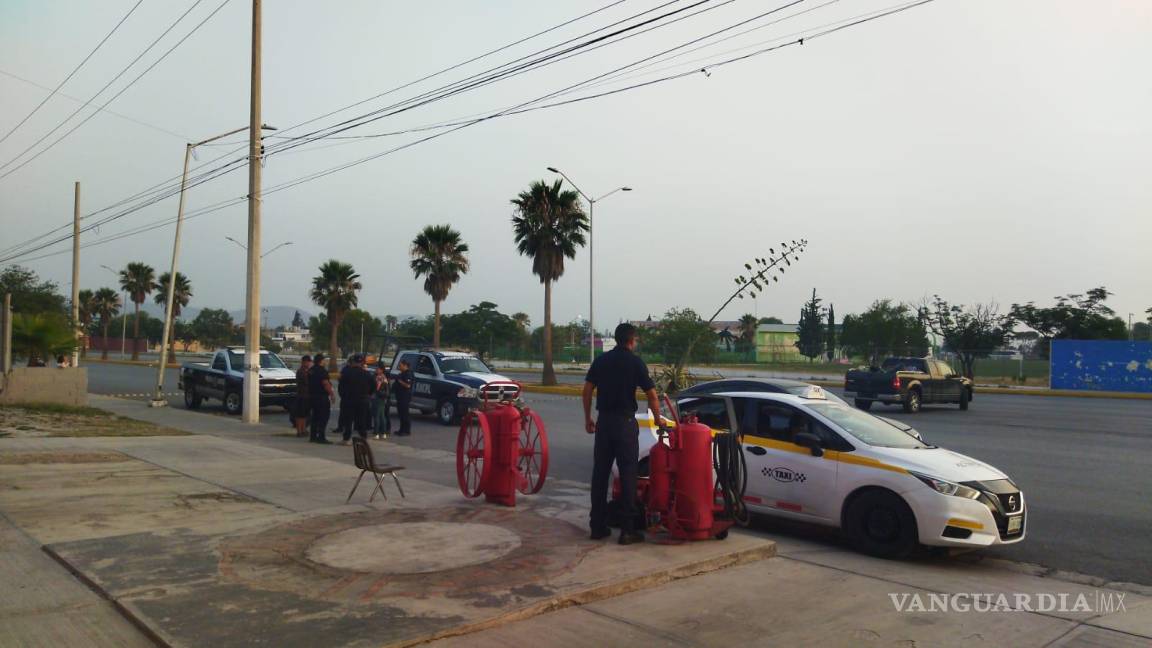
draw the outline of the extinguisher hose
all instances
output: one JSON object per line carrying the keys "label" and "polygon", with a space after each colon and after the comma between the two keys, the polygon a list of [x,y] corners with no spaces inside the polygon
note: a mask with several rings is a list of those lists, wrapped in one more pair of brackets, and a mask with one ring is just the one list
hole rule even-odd
{"label": "extinguisher hose", "polygon": [[744,497],[747,481],[747,467],[741,444],[737,435],[729,433],[719,433],[714,436],[713,450],[716,479],[715,487],[720,493],[723,500],[726,517],[745,527],[751,519],[744,503]]}

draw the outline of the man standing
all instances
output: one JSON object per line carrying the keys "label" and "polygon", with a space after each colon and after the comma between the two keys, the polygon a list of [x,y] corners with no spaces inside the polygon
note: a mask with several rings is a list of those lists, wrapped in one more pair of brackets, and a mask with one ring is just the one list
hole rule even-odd
{"label": "man standing", "polygon": [[330,416],[331,405],[335,402],[335,396],[331,384],[327,366],[327,358],[322,354],[317,354],[308,375],[309,393],[309,403],[311,407],[312,413],[310,442],[325,444],[329,442],[326,437],[326,429]]}
{"label": "man standing", "polygon": [[[621,323],[615,330],[616,347],[594,360],[587,374],[583,390],[583,403],[586,431],[594,436],[594,464],[591,487],[590,538],[597,540],[610,536],[607,520],[607,496],[612,464],[617,463],[621,487],[621,529],[619,544],[626,545],[644,541],[644,533],[635,529],[638,450],[639,429],[634,415],[637,409],[636,389],[642,390],[654,415],[659,417],[660,408],[654,384],[644,363],[634,352],[639,340],[637,329],[631,324]],[[593,420],[591,412],[592,396],[595,390],[598,420]]]}
{"label": "man standing", "polygon": [[355,414],[354,403],[349,402],[351,391],[353,389],[354,373],[361,371],[357,363],[358,357],[355,353],[348,357],[345,365],[340,369],[339,381],[337,389],[340,400],[340,411],[338,417],[337,431],[341,434],[344,439],[348,439],[351,433]]}
{"label": "man standing", "polygon": [[400,420],[399,429],[396,436],[411,436],[410,406],[414,376],[408,361],[404,358],[398,364],[399,374],[393,383],[393,389],[397,406],[397,412]]}
{"label": "man standing", "polygon": [[[368,411],[369,407],[368,399],[373,395],[374,387],[374,377],[363,368],[364,357],[358,354],[350,358],[350,364],[354,369],[341,377],[341,388],[344,393],[341,397],[341,416],[343,420],[345,410],[349,410],[349,425],[342,430],[343,445],[349,445],[353,429],[361,438],[366,440],[369,423]],[[348,381],[345,389],[345,380]]]}
{"label": "man standing", "polygon": [[312,359],[310,355],[304,355],[301,360],[301,364],[296,374],[296,392],[293,411],[294,417],[294,423],[298,437],[303,437],[307,435],[307,428],[310,412],[310,405],[308,380],[309,372],[312,366]]}

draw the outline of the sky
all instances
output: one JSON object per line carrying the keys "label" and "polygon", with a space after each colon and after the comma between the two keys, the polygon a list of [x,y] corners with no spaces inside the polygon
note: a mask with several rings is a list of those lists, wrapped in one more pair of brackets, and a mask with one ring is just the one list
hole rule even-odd
{"label": "sky", "polygon": [[[291,241],[263,263],[262,302],[310,308],[307,291],[318,266],[331,257],[351,263],[362,276],[361,307],[380,315],[429,314],[432,303],[407,266],[410,241],[427,224],[450,223],[470,246],[471,270],[452,290],[443,310],[456,313],[484,299],[543,323],[543,288],[513,244],[510,200],[556,166],[593,197],[631,186],[597,203],[594,215],[596,328],[688,306],[707,318],[726,299],[745,263],[794,238],[810,242],[800,260],[756,301],[738,300],[719,317],[734,320],[746,311],[794,322],[812,289],[843,318],[882,298],[915,303],[935,293],[954,303],[1052,303],[1054,296],[1106,285],[1118,316],[1152,307],[1152,75],[1152,3],[1140,0],[939,0],[815,39],[820,27],[896,5],[868,0],[801,1],[735,29],[731,27],[788,2],[657,2],[528,1],[399,3],[353,0],[330,4],[283,0],[264,3],[263,121],[284,131],[268,147],[536,52],[641,12],[630,24],[681,8],[677,23],[341,133],[345,136],[385,133],[500,112],[730,27],[667,56],[708,45],[678,58],[645,62],[557,99],[585,96],[685,71],[684,77],[577,103],[484,121],[455,131],[436,130],[370,138],[321,140],[268,157],[263,171],[264,189],[410,143],[410,147],[264,197],[263,249]],[[164,60],[58,145],[0,180],[0,249],[71,223],[74,181],[81,181],[81,213],[90,214],[180,174],[185,145],[249,123],[250,2],[230,0]],[[136,0],[54,3],[14,0],[0,4],[0,138],[11,131],[77,65],[133,6]],[[195,2],[144,0],[100,50],[42,109],[0,143],[0,165],[8,163],[83,104]],[[179,267],[193,282],[193,306],[239,308],[244,304],[245,252],[224,237],[247,240],[247,208],[241,203],[185,222]],[[173,226],[82,248],[81,288],[116,285],[108,269],[141,260],[164,272],[171,262]],[[24,161],[97,109],[221,4],[203,0],[160,43],[74,119],[15,163]],[[554,290],[553,321],[564,322],[588,315],[589,250],[568,261]],[[84,245],[175,217],[178,202],[172,197],[81,235]],[[187,191],[188,212],[247,194],[247,171],[238,171]],[[71,241],[12,259],[69,288]],[[612,4],[602,11],[474,62],[303,126],[293,127]],[[242,156],[245,135],[198,148],[194,165]],[[721,67],[716,62],[801,37],[806,41]]]}

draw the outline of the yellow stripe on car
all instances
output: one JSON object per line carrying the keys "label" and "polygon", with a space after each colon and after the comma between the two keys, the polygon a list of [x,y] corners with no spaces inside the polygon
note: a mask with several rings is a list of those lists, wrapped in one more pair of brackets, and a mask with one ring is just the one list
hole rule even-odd
{"label": "yellow stripe on car", "polygon": [[982,523],[971,521],[954,518],[952,518],[947,521],[946,525],[975,530],[983,530],[984,526]]}

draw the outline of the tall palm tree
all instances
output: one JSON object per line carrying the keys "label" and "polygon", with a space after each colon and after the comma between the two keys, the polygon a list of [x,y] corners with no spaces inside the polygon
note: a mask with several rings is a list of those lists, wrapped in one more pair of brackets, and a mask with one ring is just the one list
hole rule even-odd
{"label": "tall palm tree", "polygon": [[747,313],[739,319],[741,330],[739,338],[742,347],[746,353],[750,353],[754,352],[756,344],[756,333],[759,323],[759,321],[755,314]]}
{"label": "tall palm tree", "polygon": [[134,342],[132,356],[132,360],[139,360],[139,355],[138,345],[140,318],[140,306],[145,302],[146,298],[155,288],[155,270],[150,266],[141,262],[131,262],[120,273],[120,287],[128,293],[131,300],[135,305],[134,334]]}
{"label": "tall palm tree", "polygon": [[78,322],[81,333],[81,341],[79,347],[79,351],[82,358],[86,357],[87,343],[82,340],[88,336],[90,327],[93,321],[94,313],[92,309],[93,291],[88,289],[83,289],[78,292]]}
{"label": "tall palm tree", "polygon": [[109,343],[109,328],[112,318],[118,315],[121,307],[119,295],[114,288],[103,287],[95,291],[91,303],[92,311],[99,320],[102,331],[103,342],[101,358],[105,361],[108,357]]}
{"label": "tall palm tree", "polygon": [[[177,272],[173,295],[172,318],[170,337],[168,341],[168,362],[176,362],[172,341],[174,337],[175,320],[179,318],[183,307],[187,306],[193,294],[188,278],[182,272]],[[164,272],[156,283],[157,293],[154,298],[155,303],[166,307],[168,284],[171,276],[169,272]]]}
{"label": "tall palm tree", "polygon": [[433,338],[433,347],[440,347],[440,327],[441,305],[448,295],[452,287],[469,269],[469,262],[465,254],[469,251],[468,245],[462,241],[460,233],[447,225],[428,225],[412,241],[410,251],[411,260],[410,266],[414,273],[415,278],[425,277],[424,290],[433,299],[435,311]]}
{"label": "tall palm tree", "polygon": [[310,296],[314,303],[326,310],[330,332],[329,351],[334,363],[338,357],[337,334],[346,313],[358,305],[357,293],[362,287],[359,278],[352,265],[332,259],[319,267],[320,274],[313,278],[313,286],[310,292]]}
{"label": "tall palm tree", "polygon": [[398,325],[399,321],[397,317],[393,315],[386,315],[384,319],[386,326],[386,332],[394,332]]}
{"label": "tall palm tree", "polygon": [[552,335],[551,316],[552,284],[563,275],[565,258],[573,259],[577,249],[586,243],[584,234],[588,229],[588,218],[580,206],[578,192],[561,189],[561,179],[549,184],[544,181],[534,181],[528,190],[521,193],[511,201],[516,208],[512,220],[515,240],[519,254],[531,257],[533,262],[532,270],[539,278],[545,289],[544,330],[543,338],[544,362],[542,381],[545,385],[557,385],[552,358]]}

